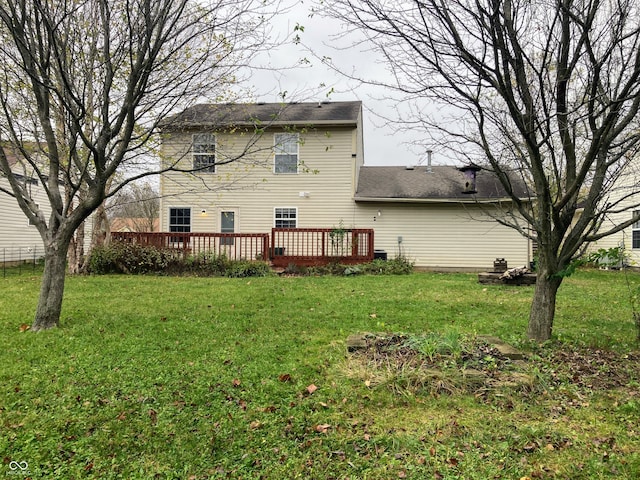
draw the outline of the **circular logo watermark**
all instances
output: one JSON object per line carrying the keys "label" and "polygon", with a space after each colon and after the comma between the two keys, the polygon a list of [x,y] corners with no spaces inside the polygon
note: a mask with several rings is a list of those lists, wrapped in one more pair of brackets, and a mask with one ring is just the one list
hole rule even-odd
{"label": "circular logo watermark", "polygon": [[28,462],[24,461],[11,461],[9,464],[9,470],[7,473],[11,475],[29,475],[29,469]]}

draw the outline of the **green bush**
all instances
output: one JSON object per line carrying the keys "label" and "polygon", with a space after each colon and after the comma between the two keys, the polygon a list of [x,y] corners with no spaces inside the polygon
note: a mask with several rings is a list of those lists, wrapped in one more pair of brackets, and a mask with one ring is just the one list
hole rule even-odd
{"label": "green bush", "polygon": [[347,265],[336,263],[332,263],[322,266],[310,267],[306,269],[300,269],[298,273],[309,275],[326,275],[349,276],[362,274],[369,275],[403,275],[412,273],[414,270],[414,264],[405,257],[399,256],[389,260],[376,259],[371,262],[354,265]]}
{"label": "green bush", "polygon": [[116,260],[116,253],[115,249],[107,246],[97,246],[92,249],[87,264],[87,269],[88,273],[101,274],[117,273]]}
{"label": "green bush", "polygon": [[263,277],[271,275],[272,273],[270,266],[266,262],[239,260],[241,261],[230,262],[229,266],[225,272],[225,276],[233,278],[254,277]]}
{"label": "green bush", "polygon": [[171,263],[175,262],[175,254],[171,251],[167,249],[159,249],[155,247],[122,242],[113,242],[106,246],[95,247],[91,252],[89,259],[89,273],[100,274],[116,273],[137,274],[160,272],[164,271]]}
{"label": "green bush", "polygon": [[622,268],[628,266],[630,263],[629,254],[621,247],[613,247],[608,249],[601,248],[596,251],[589,254],[583,259],[585,263],[596,267],[605,268]]}
{"label": "green bush", "polygon": [[414,270],[414,263],[403,256],[398,256],[389,260],[376,259],[369,263],[361,265],[362,272],[366,274],[383,274],[404,275],[412,273]]}
{"label": "green bush", "polygon": [[201,253],[194,256],[183,256],[181,251],[121,242],[114,242],[107,246],[97,247],[92,250],[88,262],[88,273],[99,274],[123,273],[128,274],[146,274],[153,273],[175,275],[219,276],[237,277],[266,276],[272,273],[267,262],[258,261],[253,262],[244,260],[232,261],[224,255],[216,255],[209,253]]}

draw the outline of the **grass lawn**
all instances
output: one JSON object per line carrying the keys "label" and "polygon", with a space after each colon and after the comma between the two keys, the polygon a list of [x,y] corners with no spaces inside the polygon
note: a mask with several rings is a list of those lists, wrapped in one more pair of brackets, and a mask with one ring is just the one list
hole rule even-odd
{"label": "grass lawn", "polygon": [[[337,479],[441,479],[640,478],[640,381],[639,362],[627,280],[634,294],[640,286],[640,274],[581,270],[565,281],[560,291],[553,343],[532,351],[524,339],[532,288],[479,285],[475,275],[418,273],[406,276],[278,277],[244,279],[135,276],[80,276],[67,278],[61,329],[36,334],[21,331],[21,325],[32,323],[40,277],[29,271],[0,279],[0,460],[0,472],[9,478],[114,479],[294,478]],[[345,350],[347,336],[361,332],[494,334],[529,353],[526,369],[534,383],[528,389],[446,394],[402,386],[402,378],[379,383],[365,380]],[[612,364],[626,375],[621,385],[605,386]],[[614,356],[611,364],[597,364],[599,357]],[[587,379],[580,362],[591,368]],[[571,372],[564,367],[575,358]],[[564,359],[554,365],[549,358]]]}

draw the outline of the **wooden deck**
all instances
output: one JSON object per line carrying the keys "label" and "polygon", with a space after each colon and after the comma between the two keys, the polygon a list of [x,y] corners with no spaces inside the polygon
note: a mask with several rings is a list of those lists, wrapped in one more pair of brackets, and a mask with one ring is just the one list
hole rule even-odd
{"label": "wooden deck", "polygon": [[275,267],[287,267],[292,264],[298,266],[315,266],[333,263],[353,264],[371,262],[374,257],[374,230],[368,229],[295,228],[273,228],[270,234],[261,233],[143,232],[112,232],[110,240],[153,246],[159,248],[175,250],[184,256],[193,255],[223,255],[232,260],[260,260],[269,261]]}
{"label": "wooden deck", "polygon": [[271,234],[271,261],[274,266],[285,267],[291,264],[298,266],[315,266],[333,263],[353,264],[371,262],[374,257],[374,231],[370,229],[293,228],[273,228]]}
{"label": "wooden deck", "polygon": [[162,249],[171,249],[177,251],[185,256],[192,255],[205,255],[224,256],[233,260],[262,260],[268,257],[269,247],[269,234],[261,234],[212,233],[154,232],[111,232],[111,240],[151,246]]}

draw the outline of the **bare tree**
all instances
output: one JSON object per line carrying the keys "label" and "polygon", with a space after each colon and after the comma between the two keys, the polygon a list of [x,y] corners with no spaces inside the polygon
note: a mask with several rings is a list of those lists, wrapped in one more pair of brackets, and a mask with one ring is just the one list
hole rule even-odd
{"label": "bare tree", "polygon": [[111,200],[108,210],[111,221],[116,218],[127,219],[135,230],[141,232],[154,232],[159,215],[160,200],[159,193],[149,182],[141,183],[132,183],[125,189],[120,190]]}
{"label": "bare tree", "polygon": [[[427,141],[451,149],[462,158],[484,164],[498,175],[522,221],[507,216],[500,220],[538,242],[537,282],[529,318],[528,337],[541,342],[551,337],[554,318],[557,290],[584,245],[629,226],[636,218],[630,213],[625,221],[603,229],[603,219],[611,213],[638,208],[637,187],[616,195],[613,191],[637,154],[640,131],[637,114],[640,102],[640,10],[635,0],[401,0],[392,3],[379,0],[331,0],[322,3],[325,14],[344,20],[367,36],[367,44],[375,46],[391,76],[389,81],[371,79],[367,80],[394,89],[411,113],[405,125],[421,128]],[[515,170],[529,183],[534,202],[524,202],[513,194],[507,173]]]}
{"label": "bare tree", "polygon": [[[0,172],[8,177],[12,189],[1,192],[14,196],[21,209],[38,230],[44,243],[45,265],[39,301],[32,330],[37,331],[58,325],[63,297],[67,251],[76,230],[103,202],[106,196],[114,194],[129,183],[150,173],[148,162],[156,153],[159,140],[157,125],[172,113],[198,100],[218,100],[227,98],[239,70],[258,49],[267,48],[263,26],[269,14],[260,0],[214,0],[203,2],[183,0],[76,0],[57,2],[46,0],[1,0],[0,5],[0,104]],[[51,209],[48,217],[29,194],[14,165],[10,165],[3,145],[14,147],[23,171],[28,171],[44,186]],[[173,165],[157,161],[156,173]]]}

